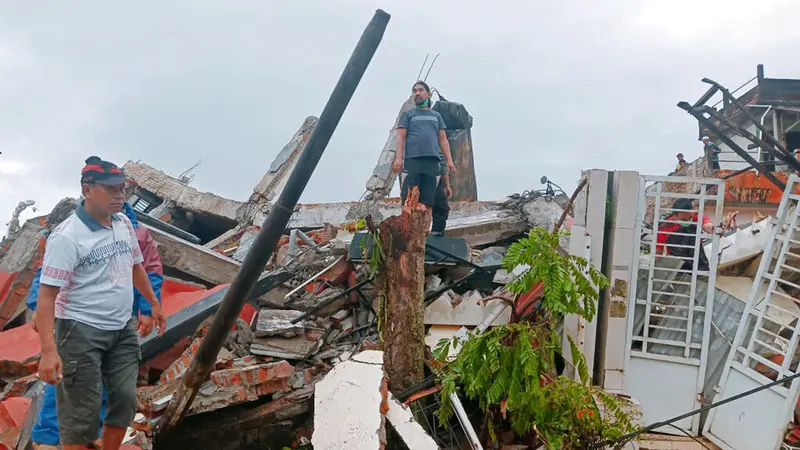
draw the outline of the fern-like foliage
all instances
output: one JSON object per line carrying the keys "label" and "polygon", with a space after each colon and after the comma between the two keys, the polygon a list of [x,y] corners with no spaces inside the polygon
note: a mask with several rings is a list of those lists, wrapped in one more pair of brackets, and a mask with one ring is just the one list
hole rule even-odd
{"label": "fern-like foliage", "polygon": [[562,252],[559,245],[560,239],[566,233],[550,233],[542,228],[534,228],[523,238],[511,245],[503,261],[503,267],[510,272],[519,266],[529,266],[529,268],[506,287],[511,293],[520,294],[527,292],[540,282],[543,282],[544,292],[543,308],[555,314],[579,314],[590,322],[596,314],[596,303],[599,296],[599,290],[605,288],[608,282],[605,276],[584,258]]}
{"label": "fern-like foliage", "polygon": [[[560,450],[592,448],[635,430],[631,415],[625,412],[623,401],[591,386],[586,360],[576,344],[570,339],[571,360],[579,381],[555,375],[555,354],[561,351],[561,338],[549,321],[533,325],[527,322],[496,326],[480,335],[471,335],[465,340],[442,340],[434,351],[438,373],[442,387],[439,423],[446,426],[453,413],[450,395],[461,388],[468,398],[477,402],[485,413],[491,437],[495,439],[495,427],[506,423],[520,437],[533,434],[551,450]],[[512,293],[525,293],[540,282],[544,284],[544,299],[542,307],[552,319],[564,314],[579,314],[589,320],[594,317],[600,289],[607,285],[607,279],[583,258],[562,253],[559,246],[560,235],[538,228],[511,246],[502,264],[510,271],[522,264],[530,268],[507,287]],[[460,350],[456,358],[448,364],[447,357],[453,346]]]}
{"label": "fern-like foliage", "polygon": [[[360,247],[362,251],[362,258],[366,261],[370,276],[373,280],[385,272],[384,267],[386,259],[380,230],[372,224],[370,216],[362,221],[357,222],[356,227],[368,229],[368,236],[363,239],[360,243]],[[385,326],[387,322],[387,312],[386,308],[388,284],[391,280],[385,280],[379,294],[378,328],[380,341],[383,342],[384,336]]]}

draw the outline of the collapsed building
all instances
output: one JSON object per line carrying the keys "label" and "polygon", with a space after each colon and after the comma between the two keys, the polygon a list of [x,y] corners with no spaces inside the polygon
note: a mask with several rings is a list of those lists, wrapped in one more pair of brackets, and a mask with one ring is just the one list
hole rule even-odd
{"label": "collapsed building", "polygon": [[[452,180],[454,197],[445,237],[429,237],[426,257],[425,322],[430,348],[443,338],[474,333],[509,320],[509,305],[498,300],[482,302],[511,280],[499,263],[508,245],[536,225],[551,230],[565,215],[572,235],[561,243],[566,251],[586,258],[607,276],[611,286],[602,293],[594,321],[567,315],[562,326],[567,356],[570,337],[585,354],[593,385],[628,398],[642,412],[642,424],[660,423],[797,374],[800,267],[797,204],[800,198],[794,153],[800,104],[794,105],[798,81],[766,79],[760,66],[755,86],[737,97],[709,79],[712,89],[695,103],[678,105],[699,120],[701,136],[710,136],[722,149],[719,171],[703,156],[670,176],[646,175],[630,171],[586,170],[573,202],[547,188],[513,195],[499,202],[478,200],[470,129],[447,131],[459,175]],[[375,307],[376,290],[367,272],[358,222],[370,215],[375,222],[400,213],[400,200],[389,197],[397,177],[390,170],[396,139],[397,117],[360,201],[296,205],[283,237],[183,422],[165,445],[189,445],[199,448],[245,448],[266,442],[295,447],[310,443],[319,448],[333,448],[344,439],[358,438],[356,448],[378,448],[382,439],[374,430],[388,420],[409,448],[456,448],[460,443],[482,448],[468,419],[460,416],[446,433],[436,426],[434,408],[412,417],[407,406],[426,397],[425,387],[389,400],[384,418],[377,413],[382,407]],[[164,336],[143,338],[138,415],[126,442],[135,448],[150,449],[181,377],[185,374],[215,312],[318,122],[309,116],[279,153],[247,200],[232,200],[195,189],[187,177],[173,177],[143,162],[128,162],[123,169],[138,186],[129,201],[156,241],[167,275],[162,295],[169,326]],[[27,448],[40,385],[35,376],[39,337],[26,322],[24,301],[43,252],[47,232],[75,208],[75,200],[66,199],[48,215],[25,221],[0,246],[0,390],[0,443],[13,448]],[[800,390],[796,379],[730,403],[665,424],[640,440],[639,448],[689,448],[697,442],[728,449],[781,448]],[[694,213],[681,244],[670,239],[663,226],[674,221],[676,199],[691,199]],[[540,287],[519,297],[519,306],[525,309],[542,297]],[[714,223],[713,233],[702,229],[704,214]],[[723,99],[712,108],[705,105],[719,91]],[[677,441],[687,434],[692,437],[685,445]]]}
{"label": "collapsed building", "polygon": [[[367,194],[359,201],[325,204],[297,204],[284,235],[220,354],[209,379],[203,385],[174,436],[179,436],[180,444],[203,448],[243,448],[265,442],[298,445],[311,439],[311,409],[316,385],[333,367],[362,357],[353,356],[377,344],[376,290],[368,276],[360,244],[366,234],[358,231],[358,222],[369,216],[376,222],[401,212],[400,199],[389,197],[397,178],[391,169],[396,139],[396,120],[372,173],[365,177]],[[122,168],[137,187],[128,199],[142,225],[150,229],[165,268],[162,303],[169,320],[164,336],[151,335],[141,340],[142,352],[138,414],[125,442],[138,448],[151,448],[167,406],[201,341],[216,310],[228,289],[275,199],[279,197],[317,123],[317,117],[308,117],[276,157],[247,200],[228,199],[191,187],[191,176],[173,177],[145,163],[130,161]],[[483,323],[496,305],[495,301],[482,306],[477,303],[504,284],[493,280],[506,247],[536,225],[550,229],[562,218],[566,197],[551,188],[516,194],[500,202],[478,201],[470,130],[447,130],[458,173],[451,181],[454,194],[445,236],[429,238],[426,323],[430,330],[429,345],[434,346],[440,337]],[[42,386],[35,374],[39,351],[38,337],[30,324],[25,304],[32,279],[43,258],[46,236],[78,205],[75,199],[65,199],[47,216],[33,218],[14,228],[2,244],[0,267],[0,351],[0,443],[11,448],[27,448]],[[413,434],[445,448],[465,435],[447,441],[432,429],[414,428]],[[402,407],[389,416],[407,417]],[[495,323],[509,320],[507,313]]]}

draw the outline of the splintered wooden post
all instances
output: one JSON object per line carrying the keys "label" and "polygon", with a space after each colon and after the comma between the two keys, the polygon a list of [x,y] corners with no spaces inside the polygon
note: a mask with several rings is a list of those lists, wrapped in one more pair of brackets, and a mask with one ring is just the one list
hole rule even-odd
{"label": "splintered wooden post", "polygon": [[403,392],[423,380],[424,376],[425,337],[423,320],[424,316],[424,292],[425,274],[424,270],[425,246],[431,221],[431,217],[425,205],[419,203],[419,190],[415,187],[408,195],[400,215],[390,217],[380,223],[379,229],[385,257],[383,266],[385,303],[385,322],[383,329],[384,366],[392,392]]}

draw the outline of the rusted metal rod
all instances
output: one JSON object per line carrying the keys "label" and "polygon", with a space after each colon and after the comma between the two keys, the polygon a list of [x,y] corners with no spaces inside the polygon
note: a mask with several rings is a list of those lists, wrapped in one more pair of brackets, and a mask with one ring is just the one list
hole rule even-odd
{"label": "rusted metal rod", "polygon": [[563,224],[566,219],[567,215],[578,195],[588,183],[588,174],[587,177],[583,178],[580,183],[571,196],[567,204],[565,205],[564,210],[558,221],[555,225],[553,229],[552,233],[557,233]]}
{"label": "rusted metal rod", "polygon": [[218,354],[250,293],[254,285],[263,271],[286,227],[298,201],[317,165],[328,143],[382,39],[390,18],[390,14],[378,9],[363,33],[327,103],[282,193],[271,209],[222,302],[211,326],[199,347],[189,369],[184,376],[164,416],[161,432],[168,430],[177,425],[191,405],[201,384],[206,380],[212,370]]}

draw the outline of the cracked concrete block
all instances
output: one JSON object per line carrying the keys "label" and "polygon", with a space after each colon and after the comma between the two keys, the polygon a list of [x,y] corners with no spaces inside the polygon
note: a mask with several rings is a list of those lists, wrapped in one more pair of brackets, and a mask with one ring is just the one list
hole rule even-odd
{"label": "cracked concrete block", "polygon": [[313,449],[318,450],[361,449],[367,450],[379,449],[382,418],[380,411],[382,396],[380,390],[383,377],[383,353],[379,351],[366,351],[355,355],[349,360],[336,365],[316,386],[314,402],[314,432],[312,438]]}
{"label": "cracked concrete block", "polygon": [[408,448],[410,450],[436,450],[439,448],[434,440],[414,418],[410,409],[398,402],[390,392],[389,397],[389,409],[386,416],[389,421]]}
{"label": "cracked concrete block", "polygon": [[275,336],[292,337],[297,336],[303,332],[305,328],[305,321],[302,320],[296,323],[291,322],[304,314],[303,312],[292,310],[262,309],[259,312],[256,326],[255,337],[262,337]]}
{"label": "cracked concrete block", "polygon": [[291,359],[295,360],[306,359],[319,350],[323,343],[324,339],[313,340],[304,335],[289,338],[276,337],[258,338],[254,341],[250,348],[251,353],[261,356],[269,356],[277,358]]}

